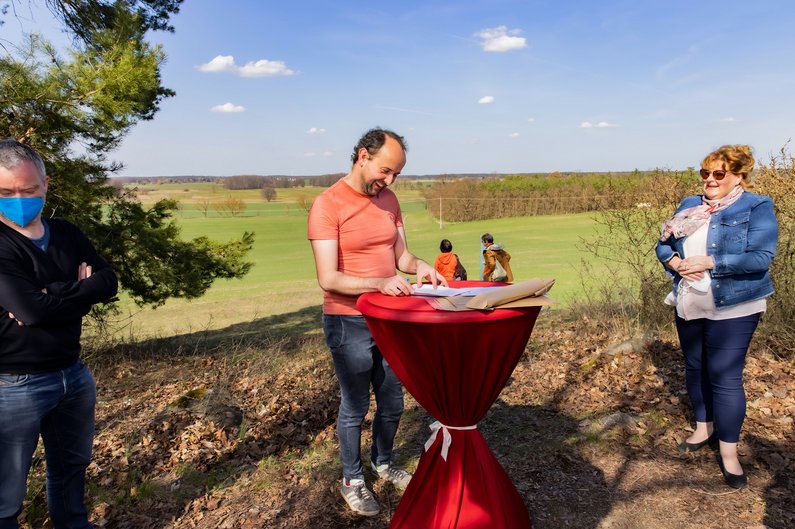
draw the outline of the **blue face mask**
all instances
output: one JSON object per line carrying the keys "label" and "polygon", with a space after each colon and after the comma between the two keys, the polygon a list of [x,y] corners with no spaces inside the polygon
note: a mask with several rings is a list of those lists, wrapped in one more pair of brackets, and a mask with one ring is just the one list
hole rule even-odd
{"label": "blue face mask", "polygon": [[24,227],[36,218],[42,211],[44,204],[44,197],[6,197],[0,199],[0,213],[12,222],[20,227]]}

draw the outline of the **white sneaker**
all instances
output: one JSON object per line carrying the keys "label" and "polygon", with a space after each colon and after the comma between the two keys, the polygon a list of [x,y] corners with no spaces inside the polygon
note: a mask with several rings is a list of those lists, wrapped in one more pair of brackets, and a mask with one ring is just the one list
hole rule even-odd
{"label": "white sneaker", "polygon": [[340,489],[340,493],[352,510],[357,513],[366,516],[374,516],[380,513],[380,507],[373,494],[367,487],[363,479],[355,479],[349,480],[343,477]]}
{"label": "white sneaker", "polygon": [[379,478],[387,480],[399,489],[403,490],[406,489],[412,477],[412,474],[392,464],[385,464],[377,466],[371,462],[372,469],[376,472]]}

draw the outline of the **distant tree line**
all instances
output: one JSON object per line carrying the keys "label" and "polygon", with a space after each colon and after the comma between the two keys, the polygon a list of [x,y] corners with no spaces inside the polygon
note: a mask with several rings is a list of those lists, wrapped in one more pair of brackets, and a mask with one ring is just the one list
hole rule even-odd
{"label": "distant tree line", "polygon": [[[604,210],[619,207],[642,207],[649,202],[649,195],[655,192],[655,172],[636,171],[631,173],[559,173],[494,176],[478,180],[469,178],[461,179],[447,174],[435,184],[421,188],[431,214],[449,221],[467,221],[506,217],[552,214],[562,214]],[[692,169],[677,174],[686,179],[694,176]]]}
{"label": "distant tree line", "polygon": [[185,183],[208,182],[216,182],[221,177],[209,176],[181,175],[179,176],[153,176],[149,177],[133,176],[118,176],[112,177],[113,185],[136,184],[162,184]]}
{"label": "distant tree line", "polygon": [[305,179],[301,177],[249,175],[235,175],[237,176],[224,177],[220,179],[221,183],[226,189],[233,190],[259,189],[266,188],[292,188],[305,186]]}
{"label": "distant tree line", "polygon": [[329,187],[335,183],[341,178],[346,175],[343,173],[333,173],[331,174],[327,174],[311,177],[310,184],[314,186],[325,187]]}

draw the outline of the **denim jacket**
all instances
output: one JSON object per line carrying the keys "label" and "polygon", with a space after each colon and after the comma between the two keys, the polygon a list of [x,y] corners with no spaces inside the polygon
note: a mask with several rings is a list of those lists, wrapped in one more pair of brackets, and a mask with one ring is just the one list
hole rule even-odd
{"label": "denim jacket", "polygon": [[[713,214],[709,220],[707,242],[707,254],[714,259],[714,268],[710,271],[712,289],[716,310],[766,297],[775,292],[768,269],[776,250],[778,227],[771,198],[745,191],[735,203]],[[656,249],[657,258],[665,264],[674,256],[683,257],[684,237],[676,240],[672,235],[668,240],[658,242]],[[682,200],[677,211],[702,204],[702,195],[693,195]],[[682,276],[666,267],[668,274],[673,277],[673,290],[675,295]]]}

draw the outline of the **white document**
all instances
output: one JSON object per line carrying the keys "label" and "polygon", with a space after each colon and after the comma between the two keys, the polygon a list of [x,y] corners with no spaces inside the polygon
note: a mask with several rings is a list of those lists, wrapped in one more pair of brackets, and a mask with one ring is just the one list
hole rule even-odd
{"label": "white document", "polygon": [[467,296],[474,296],[500,288],[499,286],[485,287],[476,287],[454,288],[439,286],[434,289],[432,285],[428,284],[423,284],[419,286],[413,285],[415,295],[434,297]]}
{"label": "white document", "polygon": [[431,284],[424,284],[420,285],[413,285],[413,294],[416,295],[434,297],[459,296],[462,289],[458,289],[440,286],[434,289]]}

